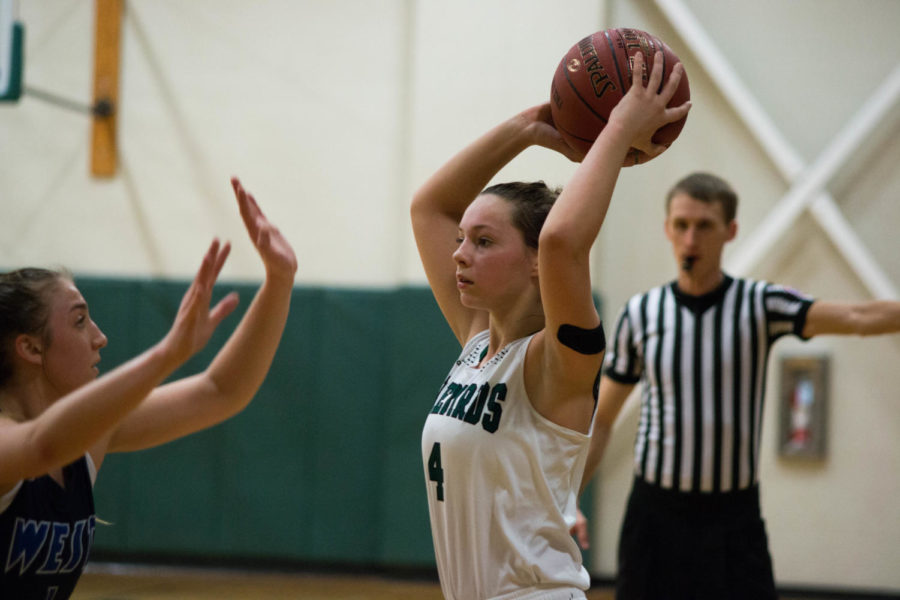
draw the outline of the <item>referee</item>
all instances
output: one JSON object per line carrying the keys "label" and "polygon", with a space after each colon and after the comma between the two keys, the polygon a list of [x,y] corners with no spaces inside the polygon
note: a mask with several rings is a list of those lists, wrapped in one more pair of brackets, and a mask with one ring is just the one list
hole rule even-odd
{"label": "referee", "polygon": [[[598,465],[617,414],[636,383],[641,382],[641,409],[634,456],[634,481],[620,533],[616,599],[775,599],[776,594],[766,532],[759,508],[758,464],[767,358],[772,344],[786,334],[805,339],[822,334],[879,334],[900,331],[900,302],[841,303],[816,301],[796,291],[770,283],[730,277],[721,270],[722,248],[736,235],[737,196],[727,182],[712,174],[694,173],[679,181],[667,194],[665,230],[679,267],[677,280],[632,297],[623,308],[612,332],[599,389],[598,413],[582,486],[586,485]],[[586,524],[582,519],[574,531],[586,542]]]}

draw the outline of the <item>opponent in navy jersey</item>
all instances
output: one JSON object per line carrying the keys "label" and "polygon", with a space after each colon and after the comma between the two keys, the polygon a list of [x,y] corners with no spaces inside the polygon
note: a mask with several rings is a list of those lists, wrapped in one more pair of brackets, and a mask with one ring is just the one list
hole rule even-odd
{"label": "opponent in navy jersey", "polygon": [[[650,141],[658,126],[685,117],[690,105],[666,109],[683,71],[678,64],[666,84],[662,85],[661,57],[656,56],[646,88],[641,78],[643,59],[639,52],[635,58],[633,84],[584,158],[568,147],[552,124],[549,104],[534,107],[495,127],[460,152],[427,181],[413,199],[411,214],[417,244],[432,291],[451,329],[464,350],[433,405],[423,430],[422,453],[433,539],[443,594],[449,600],[503,598],[555,600],[583,598],[590,581],[568,529],[576,514],[575,503],[595,408],[595,386],[606,342],[590,289],[589,253],[603,222],[622,163],[639,153],[650,159],[666,149]],[[486,185],[502,167],[530,145],[543,145],[582,162],[565,190],[558,194],[541,182]]]}
{"label": "opponent in navy jersey", "polygon": [[39,598],[44,599],[67,598],[72,592],[88,559],[94,535],[95,519],[92,491],[93,479],[89,469],[90,456],[87,455],[62,468],[63,486],[48,475],[25,480],[0,500],[0,539],[4,544],[0,549],[0,560],[4,560],[0,578],[0,598]]}
{"label": "opponent in navy jersey", "polygon": [[[598,464],[618,412],[635,384],[641,385],[641,417],[635,442],[634,481],[620,535],[616,599],[728,598],[754,600],[775,599],[776,593],[767,536],[759,509],[759,455],[767,361],[772,344],[787,334],[804,339],[823,334],[880,334],[900,331],[900,302],[839,303],[816,300],[788,288],[765,282],[730,277],[721,270],[722,249],[736,234],[737,195],[726,181],[708,173],[694,173],[679,181],[667,195],[665,230],[679,268],[677,280],[631,298],[622,310],[613,331],[600,386],[597,421],[584,478],[585,485]],[[586,541],[586,525],[580,521],[578,535]]]}
{"label": "opponent in navy jersey", "polygon": [[252,398],[268,371],[287,318],[297,261],[290,246],[235,178],[232,182],[244,225],[266,268],[266,280],[232,336],[205,372],[163,385],[159,384],[206,344],[218,324],[237,306],[237,296],[232,293],[210,308],[212,289],[231,247],[214,240],[182,302],[171,329],[160,342],[127,363],[98,378],[100,351],[108,341],[89,315],[87,304],[69,273],[31,267],[0,274],[0,544],[3,569],[0,579],[0,597],[21,600],[63,600],[69,596],[88,557],[95,525],[90,468],[99,469],[106,453],[135,450],[155,446],[213,425],[240,411]]}

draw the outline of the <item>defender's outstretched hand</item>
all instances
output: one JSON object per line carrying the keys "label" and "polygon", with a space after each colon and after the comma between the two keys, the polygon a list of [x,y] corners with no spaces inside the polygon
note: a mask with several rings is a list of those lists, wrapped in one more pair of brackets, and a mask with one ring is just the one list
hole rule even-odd
{"label": "defender's outstretched hand", "polygon": [[251,240],[259,253],[269,277],[293,279],[298,266],[295,254],[291,246],[283,236],[277,227],[270,222],[261,210],[253,196],[245,190],[237,177],[233,177],[231,181],[242,218]]}
{"label": "defender's outstretched hand", "polygon": [[204,257],[197,274],[183,297],[173,324],[163,341],[175,363],[179,365],[205,346],[222,320],[235,309],[238,303],[238,295],[232,291],[210,310],[210,304],[214,285],[230,252],[230,244],[220,245],[219,239],[214,239]]}
{"label": "defender's outstretched hand", "polygon": [[[291,246],[263,214],[252,197],[245,192],[237,179],[233,177],[232,184],[246,229],[265,266],[266,276],[235,329],[204,371],[154,387],[146,397],[120,424],[110,438],[108,449],[112,451],[130,451],[153,447],[207,428],[224,421],[244,409],[260,388],[272,363],[288,317],[297,262]],[[161,352],[166,361],[163,376],[180,365],[175,359],[183,361],[206,344],[216,327],[238,304],[237,294],[232,292],[213,308],[209,308],[212,290],[230,249],[228,243],[220,247],[218,240],[214,240],[193,282],[185,296],[172,329],[162,341]]]}

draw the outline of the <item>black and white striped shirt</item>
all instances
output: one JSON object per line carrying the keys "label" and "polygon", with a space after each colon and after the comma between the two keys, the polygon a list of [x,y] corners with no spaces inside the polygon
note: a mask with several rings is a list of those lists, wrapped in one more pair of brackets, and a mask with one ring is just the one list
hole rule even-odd
{"label": "black and white striped shirt", "polygon": [[771,345],[784,334],[801,335],[812,298],[778,285],[727,276],[716,290],[700,297],[685,295],[673,282],[630,298],[618,318],[606,357],[605,374],[622,383],[642,383],[641,414],[635,446],[635,469],[637,476],[654,485],[685,492],[721,492],[746,488],[756,483],[767,359]]}

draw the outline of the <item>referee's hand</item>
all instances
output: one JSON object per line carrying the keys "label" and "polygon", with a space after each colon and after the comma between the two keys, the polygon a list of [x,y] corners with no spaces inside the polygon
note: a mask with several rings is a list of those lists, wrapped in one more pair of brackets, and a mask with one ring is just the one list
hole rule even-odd
{"label": "referee's hand", "polygon": [[579,508],[577,510],[576,521],[570,529],[570,533],[576,540],[582,550],[586,550],[590,548],[588,529],[588,523],[586,518]]}

